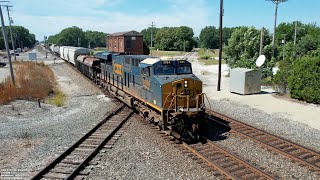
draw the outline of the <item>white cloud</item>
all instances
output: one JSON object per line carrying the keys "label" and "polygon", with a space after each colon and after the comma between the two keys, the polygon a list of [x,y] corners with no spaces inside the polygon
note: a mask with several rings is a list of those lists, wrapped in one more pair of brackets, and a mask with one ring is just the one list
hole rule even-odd
{"label": "white cloud", "polygon": [[[66,27],[77,26],[85,30],[95,30],[110,33],[119,31],[134,30],[139,31],[147,27],[152,21],[156,23],[157,27],[172,26],[179,26],[184,25],[192,27],[194,29],[195,35],[199,35],[201,29],[205,26],[215,23],[212,17],[213,6],[208,6],[204,0],[193,1],[191,0],[166,0],[171,4],[171,8],[165,13],[159,13],[137,14],[121,12],[111,12],[107,10],[103,11],[99,7],[113,6],[111,8],[121,8],[120,4],[126,2],[123,0],[94,0],[95,4],[87,1],[69,0],[63,2],[63,6],[57,10],[61,12],[59,16],[51,15],[35,15],[24,13],[21,11],[16,11],[14,17],[16,20],[16,24],[27,27],[31,32],[36,34],[37,39],[42,40],[44,35],[53,35],[59,32]],[[53,8],[58,7],[59,2],[62,2],[61,0],[55,0],[56,4],[50,7]],[[218,23],[218,19],[216,17],[217,23]]]}

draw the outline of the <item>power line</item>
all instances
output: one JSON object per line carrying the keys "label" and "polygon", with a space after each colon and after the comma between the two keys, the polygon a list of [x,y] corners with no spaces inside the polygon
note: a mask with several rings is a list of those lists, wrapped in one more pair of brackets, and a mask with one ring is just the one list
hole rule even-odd
{"label": "power line", "polygon": [[[11,78],[13,85],[15,85],[15,81],[14,76],[12,65],[10,51],[9,47],[8,42],[7,36],[6,29],[4,22],[2,10],[1,5],[0,6],[0,15],[1,19],[2,31],[4,40],[7,53],[9,62],[11,77]],[[0,1],[0,3],[3,2],[10,2],[8,1]]]}

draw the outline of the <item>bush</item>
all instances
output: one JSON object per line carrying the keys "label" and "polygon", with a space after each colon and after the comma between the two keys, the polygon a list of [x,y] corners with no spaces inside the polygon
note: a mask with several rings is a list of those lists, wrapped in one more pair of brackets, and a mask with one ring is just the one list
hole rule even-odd
{"label": "bush", "polygon": [[18,99],[23,100],[28,100],[45,99],[51,91],[52,92],[56,83],[52,70],[47,66],[42,63],[26,62],[15,62],[14,67],[15,79],[16,85],[14,86],[8,77],[4,82],[0,83],[0,104],[5,104]]}
{"label": "bush", "polygon": [[273,82],[274,82],[275,87],[281,94],[285,94],[287,93],[288,85],[288,78],[291,76],[292,72],[292,68],[293,64],[292,59],[289,59],[289,58],[284,61],[283,60],[279,62],[279,71],[275,74]]}
{"label": "bush", "polygon": [[64,105],[65,100],[65,96],[61,91],[57,90],[57,92],[56,92],[54,97],[49,99],[48,100],[49,103],[54,105],[58,107],[60,107]]}
{"label": "bush", "polygon": [[288,79],[288,83],[290,91],[291,97],[311,103],[320,104],[320,57],[311,58],[307,57],[294,62],[296,63],[293,66],[292,72]]}

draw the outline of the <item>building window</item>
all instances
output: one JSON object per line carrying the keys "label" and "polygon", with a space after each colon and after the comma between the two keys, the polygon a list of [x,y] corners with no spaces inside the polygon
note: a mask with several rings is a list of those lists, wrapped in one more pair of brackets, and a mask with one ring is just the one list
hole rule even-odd
{"label": "building window", "polygon": [[132,48],[132,44],[130,40],[127,40],[126,43],[126,48],[131,49]]}

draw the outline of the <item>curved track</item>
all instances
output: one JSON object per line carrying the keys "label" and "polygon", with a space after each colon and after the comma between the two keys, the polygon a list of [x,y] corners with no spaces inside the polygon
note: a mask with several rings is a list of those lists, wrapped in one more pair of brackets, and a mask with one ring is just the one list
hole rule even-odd
{"label": "curved track", "polygon": [[[308,166],[311,170],[320,172],[320,153],[311,149],[302,146],[298,144],[277,136],[251,126],[241,122],[219,113],[212,111],[208,111],[211,116],[208,116],[209,119],[231,128],[231,132],[242,136],[252,140],[264,146],[265,147],[277,152],[278,153],[283,155],[296,161],[302,165]],[[228,122],[229,125],[222,123],[214,118],[218,118]]]}
{"label": "curved track", "polygon": [[131,116],[133,114],[133,110],[124,105],[120,105],[113,112],[106,116],[106,118],[99,123],[79,140],[63,153],[48,165],[32,178],[35,180],[44,178],[45,179],[73,179],[77,177],[81,178],[84,174],[85,175],[89,173],[83,171],[84,167],[90,164],[90,162],[99,152],[103,148],[109,148],[108,143],[112,143],[115,134]]}

